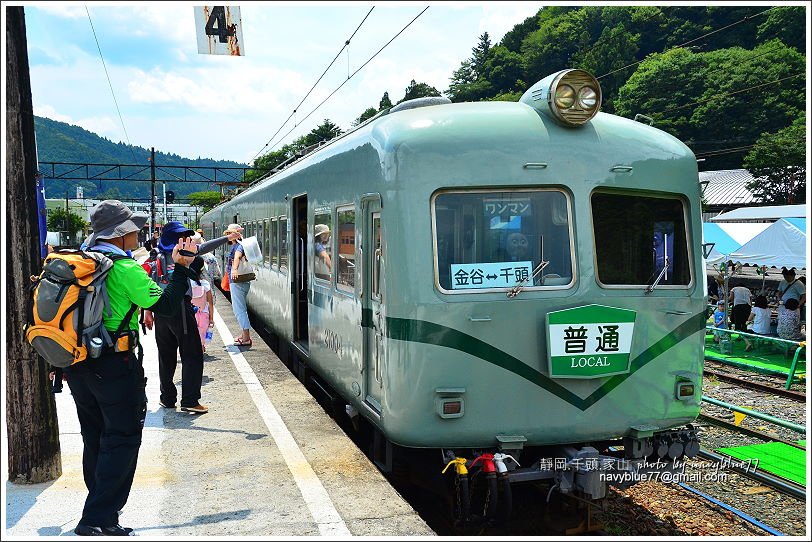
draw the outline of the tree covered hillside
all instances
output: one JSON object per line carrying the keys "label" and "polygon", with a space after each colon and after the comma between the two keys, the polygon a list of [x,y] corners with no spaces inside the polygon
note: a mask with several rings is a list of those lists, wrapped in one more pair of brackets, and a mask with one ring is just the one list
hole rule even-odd
{"label": "tree covered hillside", "polygon": [[[449,87],[442,92],[454,102],[492,100],[515,101],[533,84],[549,74],[568,68],[582,68],[598,77],[603,93],[602,111],[632,118],[641,113],[653,120],[653,125],[683,140],[699,158],[700,171],[746,168],[759,172],[758,186],[750,187],[763,203],[802,203],[805,196],[805,140],[805,136],[806,82],[805,6],[586,6],[550,6],[514,26],[499,43],[493,44],[486,32],[474,41],[471,55],[449,76]],[[257,158],[256,167],[274,167],[322,140],[344,130],[327,121],[309,134]],[[437,89],[413,80],[402,99],[439,95]],[[355,125],[394,105],[386,92],[379,103],[359,113]],[[792,187],[774,186],[785,182],[787,167],[793,172]],[[767,177],[764,171],[781,168]]]}
{"label": "tree covered hillside", "polygon": [[[74,125],[34,116],[38,158],[39,162],[47,162],[143,165],[149,167],[150,149],[118,143]],[[50,179],[45,177],[46,198],[63,198],[67,192],[73,197],[77,186],[83,186],[85,198],[109,197],[114,198],[150,198],[150,182],[98,181],[81,181]],[[244,167],[248,165],[234,162],[204,158],[191,159],[160,152],[156,148],[156,165],[161,166]],[[175,183],[167,182],[167,190],[174,190],[179,199],[193,192],[207,190],[209,183]],[[135,179],[149,179],[149,168],[133,177]],[[62,167],[58,171],[65,171],[70,168]],[[96,168],[94,172],[100,172],[104,168]],[[166,174],[161,175],[156,178],[167,178]],[[134,173],[136,169],[131,169],[128,173]],[[177,170],[169,170],[178,175]]]}

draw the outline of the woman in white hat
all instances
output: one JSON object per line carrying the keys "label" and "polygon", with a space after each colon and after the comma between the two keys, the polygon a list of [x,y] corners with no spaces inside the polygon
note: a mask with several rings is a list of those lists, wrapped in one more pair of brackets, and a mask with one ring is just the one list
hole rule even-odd
{"label": "woman in white hat", "polygon": [[[240,346],[252,347],[252,340],[250,334],[250,322],[248,317],[246,300],[250,287],[250,282],[234,282],[238,275],[238,269],[242,262],[247,261],[242,245],[236,240],[229,240],[232,247],[227,259],[226,270],[223,283],[231,293],[232,308],[241,330],[241,335],[235,339],[234,344]],[[234,223],[225,228],[224,235],[242,232],[243,228],[238,224]]]}

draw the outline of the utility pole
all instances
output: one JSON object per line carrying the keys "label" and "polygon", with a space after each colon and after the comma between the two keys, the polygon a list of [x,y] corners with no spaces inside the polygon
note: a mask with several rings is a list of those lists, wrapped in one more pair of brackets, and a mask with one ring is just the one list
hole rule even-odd
{"label": "utility pole", "polygon": [[150,165],[151,175],[151,190],[150,209],[150,213],[149,238],[152,239],[153,230],[155,221],[155,180],[155,150],[153,146],[151,149]]}
{"label": "utility pole", "polygon": [[23,6],[7,6],[6,11],[6,55],[7,59],[6,138],[7,209],[6,218],[6,297],[5,302],[7,334],[6,383],[6,416],[8,455],[8,479],[14,483],[40,483],[54,480],[62,474],[57,413],[45,362],[27,342],[20,331],[27,320],[26,309],[28,303],[30,276],[40,271],[41,263],[39,258],[36,192],[37,159],[26,36],[24,10]]}

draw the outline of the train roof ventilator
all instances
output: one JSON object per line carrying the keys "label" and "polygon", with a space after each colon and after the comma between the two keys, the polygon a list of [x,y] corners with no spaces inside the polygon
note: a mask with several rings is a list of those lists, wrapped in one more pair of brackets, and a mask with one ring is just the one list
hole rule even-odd
{"label": "train roof ventilator", "polygon": [[564,126],[575,127],[582,125],[594,117],[600,109],[602,98],[601,88],[596,78],[585,70],[577,69],[566,69],[550,75],[536,83],[521,96],[520,101],[530,106],[548,116]]}

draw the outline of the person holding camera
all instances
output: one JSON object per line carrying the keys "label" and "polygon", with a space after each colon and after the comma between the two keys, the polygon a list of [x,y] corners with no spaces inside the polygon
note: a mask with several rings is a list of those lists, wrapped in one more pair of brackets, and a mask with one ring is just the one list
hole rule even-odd
{"label": "person holding camera", "polygon": [[[133,529],[121,527],[118,517],[128,498],[133,481],[146,413],[146,381],[142,364],[143,355],[140,347],[137,313],[139,307],[171,319],[181,307],[188,280],[188,266],[192,262],[196,248],[191,242],[179,242],[170,254],[176,271],[171,281],[163,290],[154,284],[144,270],[128,253],[138,247],[138,233],[147,221],[147,216],[135,214],[119,200],[104,200],[91,209],[90,218],[93,233],[84,241],[90,250],[117,256],[106,280],[110,311],[103,314],[103,326],[116,337],[113,346],[103,348],[99,356],[65,368],[64,373],[76,406],[84,446],[82,459],[84,480],[88,492],[81,518],[74,532],[81,536],[129,536]],[[191,256],[180,255],[181,250],[190,251]],[[126,330],[119,338],[116,332]]]}
{"label": "person holding camera", "polygon": [[[179,351],[182,365],[182,394],[180,404],[180,410],[191,413],[200,414],[208,412],[208,407],[200,403],[203,371],[203,351],[198,332],[198,325],[192,301],[192,283],[187,279],[187,287],[181,303],[182,307],[180,317],[168,318],[159,315],[145,314],[145,326],[151,330],[154,323],[156,344],[158,348],[160,389],[160,405],[165,408],[172,409],[176,408],[178,391],[174,381]],[[166,256],[182,241],[197,247],[191,237],[196,233],[177,221],[170,221],[164,225],[158,244],[158,254],[150,276],[162,289],[171,281],[175,267]],[[199,245],[196,252],[197,256],[213,250],[229,241],[230,236],[224,236]],[[200,277],[195,271],[189,270],[189,279],[196,280]]]}

